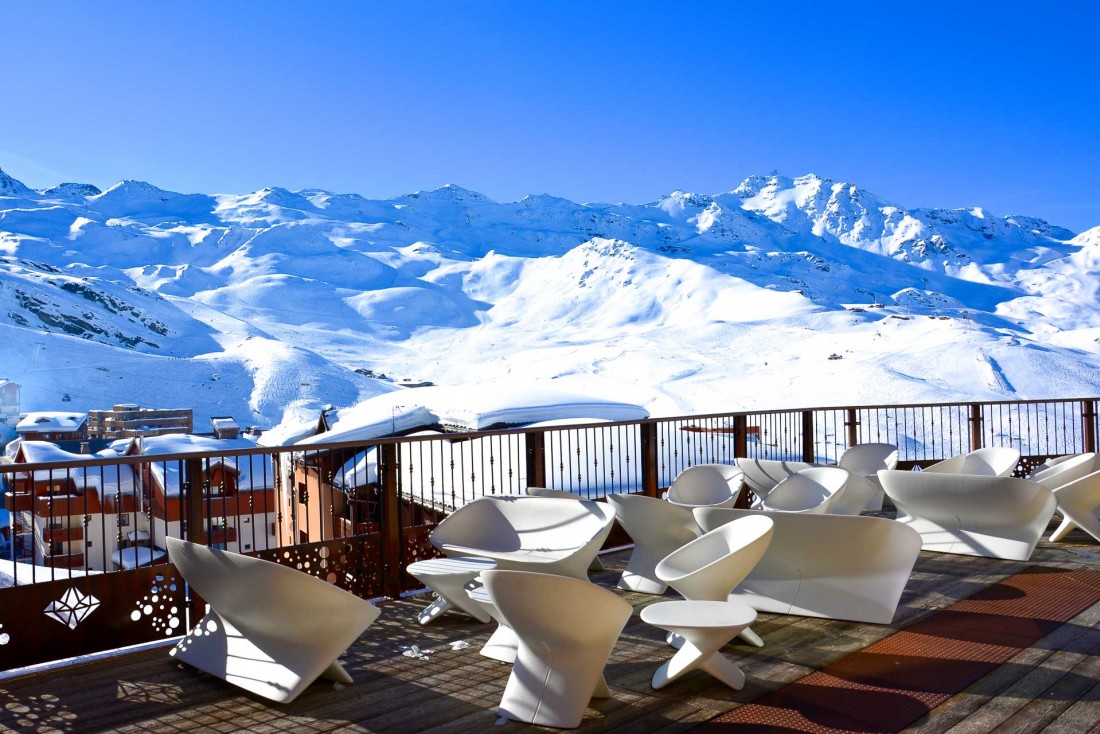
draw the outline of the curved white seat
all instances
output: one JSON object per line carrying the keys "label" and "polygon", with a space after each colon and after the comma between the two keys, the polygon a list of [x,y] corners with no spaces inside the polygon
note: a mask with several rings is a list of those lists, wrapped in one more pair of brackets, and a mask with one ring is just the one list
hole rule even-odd
{"label": "curved white seat", "polygon": [[878,473],[882,487],[898,509],[897,521],[907,524],[921,534],[923,550],[1027,561],[1056,508],[1055,496],[1047,488],[1036,482],[1019,478],[930,472],[884,471]]}
{"label": "curved white seat", "polygon": [[695,507],[710,506],[732,507],[736,501],[744,481],[744,473],[734,465],[718,464],[699,464],[685,469],[676,476],[669,489],[666,498],[670,503],[690,509]]}
{"label": "curved white seat", "polygon": [[1021,455],[1018,450],[1006,447],[987,447],[964,454],[952,457],[923,469],[924,472],[1005,477],[1012,475],[1019,461]]}
{"label": "curved white seat", "polygon": [[379,615],[379,610],[364,599],[295,569],[248,556],[206,547],[168,536],[165,541],[170,559],[190,586],[209,604],[210,611],[170,653],[178,660],[256,694],[281,703],[292,701],[319,676],[345,683],[353,682],[337,659]]}
{"label": "curved white seat", "polygon": [[471,556],[495,560],[499,569],[528,570],[585,579],[586,572],[610,531],[615,517],[611,506],[596,501],[524,496],[482,497],[461,507],[442,521],[431,533],[430,542],[449,557]]}
{"label": "curved white seat", "polygon": [[1062,522],[1050,537],[1051,541],[1061,541],[1073,528],[1079,528],[1100,542],[1100,518],[1096,515],[1100,505],[1100,471],[1096,471],[1062,485],[1054,489],[1053,493],[1063,518]]}
{"label": "curved white seat", "polygon": [[758,506],[778,483],[795,473],[804,469],[812,467],[816,464],[798,461],[788,461],[761,459],[737,458],[734,463],[744,473],[744,483],[758,497],[753,506]]}
{"label": "curved white seat", "polygon": [[[738,585],[760,560],[772,539],[773,523],[769,517],[758,514],[750,517],[743,517],[704,534],[666,556],[655,568],[656,576],[689,600],[727,601],[734,587]],[[763,644],[759,637],[747,628],[739,634],[742,638],[758,646]]]}
{"label": "curved white seat", "polygon": [[838,467],[811,467],[802,470],[788,477],[775,486],[761,504],[761,509],[769,511],[800,512],[819,514],[829,514],[842,499],[849,477],[849,471]]}
{"label": "curved white seat", "polygon": [[632,612],[631,605],[610,591],[583,580],[529,572],[498,570],[485,572],[482,576],[485,587],[502,619],[516,635],[518,645],[514,663],[498,710],[499,716],[518,721],[552,727],[571,728],[579,726],[591,697],[610,695],[603,680],[603,670],[614,645]]}
{"label": "curved white seat", "polygon": [[[884,494],[877,481],[877,471],[896,468],[899,456],[898,448],[894,444],[884,443],[865,443],[851,446],[841,456],[837,465],[853,474],[845,491],[845,497],[838,507],[834,507],[834,514],[858,515],[864,510],[876,512],[881,511]],[[862,505],[857,507],[859,500],[862,496],[867,496],[867,501]]]}
{"label": "curved white seat", "polygon": [[655,570],[658,563],[670,553],[698,537],[701,533],[691,512],[683,507],[648,496],[632,494],[613,494],[607,496],[607,502],[614,510],[616,518],[634,542],[634,548],[618,584],[618,588],[650,594],[664,594],[668,584],[657,578]]}
{"label": "curved white seat", "polygon": [[[526,487],[527,496],[549,497],[574,500],[587,499],[580,495],[569,491],[542,487]],[[597,554],[590,563],[588,570],[596,572],[606,570]]]}
{"label": "curved white seat", "polygon": [[[1087,512],[1100,506],[1100,497],[1096,497],[1096,501],[1090,509],[1086,506],[1091,501],[1091,493],[1082,486],[1074,489],[1064,495],[1059,494],[1059,489],[1100,469],[1100,461],[1094,451],[1080,454],[1063,456],[1052,459],[1037,467],[1027,478],[1042,484],[1055,493],[1058,504],[1057,510],[1063,517],[1061,524],[1050,536],[1052,543],[1061,540],[1078,525],[1067,516],[1063,506],[1064,501],[1070,508],[1070,513],[1086,517],[1095,516],[1095,512]],[[1100,540],[1100,537],[1087,530],[1096,537]]]}
{"label": "curved white seat", "polygon": [[693,512],[701,527],[709,531],[746,516],[763,515],[773,520],[775,530],[771,543],[758,563],[728,597],[760,611],[882,624],[891,622],[921,548],[921,536],[906,525],[884,518],[703,508]]}

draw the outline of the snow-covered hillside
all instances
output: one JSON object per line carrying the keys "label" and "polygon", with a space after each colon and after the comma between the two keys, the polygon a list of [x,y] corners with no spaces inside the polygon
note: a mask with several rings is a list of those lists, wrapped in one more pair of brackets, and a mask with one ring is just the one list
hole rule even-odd
{"label": "snow-covered hillside", "polygon": [[430,380],[438,384],[501,383],[512,387],[541,382],[644,405],[655,415],[806,405],[1100,395],[1100,228],[1078,235],[1033,217],[993,215],[982,209],[905,209],[851,185],[815,177],[752,176],[729,192],[710,196],[676,191],[652,204],[580,204],[542,194],[503,204],[454,185],[377,202],[350,194],[268,188],[245,195],[180,194],[127,180],[105,190],[71,182],[36,192],[0,171],[0,376],[23,383],[23,410],[106,408],[117,402],[195,409],[197,422],[225,413],[261,427],[314,416],[323,404],[346,406],[395,387],[366,373]]}

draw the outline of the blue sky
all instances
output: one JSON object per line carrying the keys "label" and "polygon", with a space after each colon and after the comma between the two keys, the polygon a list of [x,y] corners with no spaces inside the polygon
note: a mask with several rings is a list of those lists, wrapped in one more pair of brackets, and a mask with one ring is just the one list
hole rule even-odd
{"label": "blue sky", "polygon": [[580,201],[651,201],[676,188],[709,194],[729,190],[750,173],[808,173],[849,181],[905,206],[985,206],[996,214],[1033,214],[1078,231],[1100,224],[1100,60],[1094,47],[1100,30],[1100,3],[921,3],[489,2],[241,2],[0,3],[5,60],[0,98],[0,168],[35,187],[76,180],[106,187],[126,177],[178,191],[242,193],[266,186],[313,187],[383,198],[452,182],[504,201],[544,192]]}

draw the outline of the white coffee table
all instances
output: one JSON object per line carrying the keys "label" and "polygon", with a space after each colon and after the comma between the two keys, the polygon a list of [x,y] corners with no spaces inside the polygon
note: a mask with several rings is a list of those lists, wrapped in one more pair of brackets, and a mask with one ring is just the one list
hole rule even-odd
{"label": "white coffee table", "polygon": [[640,616],[643,621],[679,636],[684,641],[673,657],[656,671],[652,679],[652,687],[659,690],[688,672],[698,669],[705,671],[735,690],[740,690],[745,684],[745,673],[717,651],[756,619],[756,611],[745,605],[727,601],[671,600],[653,604],[644,608]]}
{"label": "white coffee table", "polygon": [[473,603],[467,594],[467,586],[474,582],[482,571],[494,569],[497,565],[493,560],[465,557],[457,558],[439,558],[416,562],[407,566],[408,573],[423,583],[435,593],[438,599],[419,613],[417,621],[421,624],[427,624],[437,618],[446,611],[457,608],[469,614],[484,623],[490,621],[490,617],[480,605]]}

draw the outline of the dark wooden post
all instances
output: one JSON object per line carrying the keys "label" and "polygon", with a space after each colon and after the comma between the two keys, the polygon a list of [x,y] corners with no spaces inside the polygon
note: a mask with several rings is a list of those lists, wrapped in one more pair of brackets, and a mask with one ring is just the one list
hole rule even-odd
{"label": "dark wooden post", "polygon": [[1085,400],[1083,407],[1083,432],[1084,452],[1095,452],[1097,449],[1097,433],[1096,426],[1097,408],[1096,401],[1090,400]]}
{"label": "dark wooden post", "polygon": [[397,448],[396,444],[389,443],[378,446],[379,456],[378,476],[380,485],[382,521],[381,527],[382,539],[382,556],[383,562],[382,577],[383,593],[393,599],[401,594],[402,551],[399,502]]}
{"label": "dark wooden post", "polygon": [[[744,415],[735,415],[733,420],[734,430],[734,458],[738,458],[747,457],[747,417]],[[735,502],[735,508],[742,509],[747,509],[749,506],[749,488],[743,484],[737,499]]]}
{"label": "dark wooden post", "polygon": [[658,463],[658,440],[656,423],[652,422],[641,423],[641,473],[643,493],[647,496],[658,497],[659,468]]}
{"label": "dark wooden post", "polygon": [[858,432],[857,427],[859,423],[857,416],[857,410],[853,408],[847,409],[847,418],[846,422],[847,430],[847,447],[855,446],[858,442]]}
{"label": "dark wooden post", "polygon": [[814,462],[815,458],[815,441],[814,416],[813,411],[806,410],[802,412],[802,429],[803,461],[810,463]]}
{"label": "dark wooden post", "polygon": [[545,446],[545,432],[525,432],[526,454],[527,487],[546,487]]}
{"label": "dark wooden post", "polygon": [[[206,546],[207,537],[204,514],[204,495],[203,462],[200,457],[184,460],[183,467],[186,482],[181,485],[184,506],[180,508],[186,521],[185,540]],[[188,586],[188,598],[189,624],[196,624],[205,614],[205,603],[192,587]]]}
{"label": "dark wooden post", "polygon": [[974,403],[969,405],[969,417],[970,429],[971,451],[982,448],[983,444],[983,417],[981,404]]}

